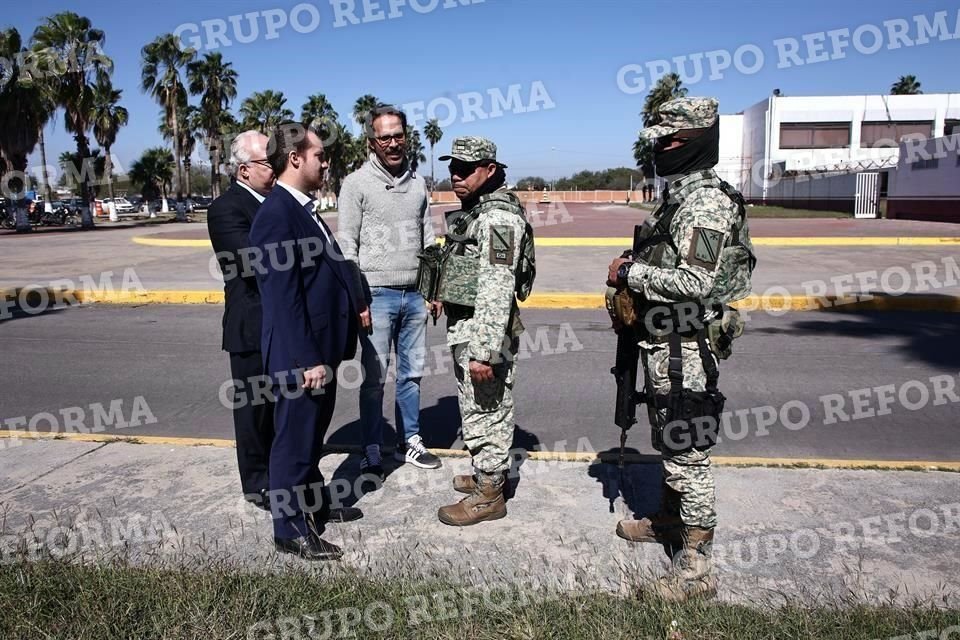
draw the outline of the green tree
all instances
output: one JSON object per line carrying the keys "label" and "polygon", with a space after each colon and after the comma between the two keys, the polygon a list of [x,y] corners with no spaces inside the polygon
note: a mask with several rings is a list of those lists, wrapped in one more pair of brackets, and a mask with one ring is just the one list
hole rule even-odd
{"label": "green tree", "polygon": [[682,81],[677,73],[670,73],[661,77],[645,98],[643,109],[641,113],[644,127],[654,126],[660,122],[659,109],[661,105],[668,101],[686,96],[688,92],[687,88],[682,87]]}
{"label": "green tree", "polygon": [[[89,133],[94,115],[93,101],[94,88],[97,79],[109,74],[113,68],[112,60],[103,53],[104,32],[93,27],[90,19],[71,12],[61,12],[47,18],[33,33],[34,49],[38,50],[44,69],[58,71],[55,75],[59,82],[55,90],[58,102],[65,110],[65,129],[74,136],[78,156],[85,158],[90,156]],[[92,212],[86,206],[83,211],[82,225],[85,229],[93,227]],[[81,197],[88,202],[92,200],[89,183],[85,181],[81,186]]]}
{"label": "green tree", "polygon": [[[641,115],[644,128],[654,126],[660,122],[659,108],[664,103],[687,95],[688,89],[682,86],[682,81],[677,73],[670,73],[661,77],[645,98],[643,109]],[[655,173],[653,149],[652,144],[639,135],[633,146],[633,152],[634,158],[643,175],[647,177],[653,177]]]}
{"label": "green tree", "polygon": [[128,177],[131,183],[140,186],[142,195],[146,199],[152,199],[158,196],[165,198],[174,174],[175,158],[168,149],[161,147],[146,149],[141,157],[130,166]]}
{"label": "green tree", "polygon": [[324,94],[310,95],[301,107],[301,114],[300,118],[303,123],[319,132],[325,143],[335,134],[339,116]]}
{"label": "green tree", "polygon": [[275,92],[271,90],[260,92],[255,92],[242,101],[240,108],[241,126],[244,130],[255,129],[267,135],[281,123],[292,119],[294,115],[293,111],[285,107],[286,99],[282,92]]}
{"label": "green tree", "polygon": [[85,178],[90,178],[89,185],[90,192],[93,197],[100,197],[101,188],[105,181],[109,179],[106,172],[106,157],[102,155],[100,149],[93,149],[87,157],[81,157],[76,152],[66,151],[61,153],[58,158],[58,162],[61,169],[61,174],[58,185],[69,188],[75,195],[82,197],[84,188]]}
{"label": "green tree", "polygon": [[190,94],[201,95],[199,127],[203,134],[211,165],[210,179],[213,196],[220,196],[220,170],[224,157],[227,118],[229,106],[236,97],[237,73],[230,62],[225,62],[219,52],[205,54],[203,59],[191,62],[186,68]]}
{"label": "green tree", "polygon": [[[196,52],[193,48],[182,49],[180,39],[169,33],[157,37],[154,41],[144,46],[141,52],[141,86],[143,91],[149,93],[162,106],[165,120],[172,134],[177,182],[177,201],[183,198],[183,175],[181,171],[181,160],[182,154],[178,105],[180,100],[185,98],[186,90],[180,78],[180,71],[196,58]],[[178,220],[183,222],[186,217],[178,212]]]}
{"label": "green tree", "polygon": [[0,150],[4,160],[2,169],[14,172],[12,176],[3,180],[3,197],[8,197],[16,202],[16,228],[18,232],[28,232],[32,229],[27,216],[25,197],[26,186],[25,179],[28,157],[38,143],[43,122],[43,97],[35,85],[29,71],[24,69],[21,64],[26,51],[22,46],[21,36],[16,29],[10,28],[0,33],[0,73],[6,81],[0,84]]}
{"label": "green tree", "polygon": [[890,94],[893,95],[913,95],[922,94],[921,84],[917,79],[915,75],[906,75],[904,76],[900,76],[896,82],[891,85]]}
{"label": "green tree", "polygon": [[422,143],[419,131],[412,127],[408,126],[406,133],[406,155],[412,172],[416,172],[421,162],[426,162],[426,157],[424,154],[425,147]]}
{"label": "green tree", "polygon": [[534,190],[541,191],[549,185],[544,178],[537,176],[530,176],[528,177],[524,177],[517,181],[516,185],[516,189],[521,190],[526,190],[530,189]]}
{"label": "green tree", "polygon": [[109,198],[114,199],[112,176],[112,169],[111,148],[115,142],[119,129],[128,123],[128,112],[126,108],[118,105],[123,91],[114,89],[108,78],[101,78],[95,88],[94,95],[94,109],[93,130],[95,138],[105,153],[105,164],[104,177],[107,182],[107,189]]}
{"label": "green tree", "polygon": [[382,104],[375,96],[369,94],[365,94],[355,101],[352,114],[354,119],[361,128],[363,136],[366,137],[365,121],[371,111]]}
{"label": "green tree", "polygon": [[438,120],[435,118],[428,121],[424,128],[424,134],[430,144],[431,162],[431,177],[435,182],[435,172],[434,149],[435,145],[440,142],[443,136],[443,132],[439,125]]}
{"label": "green tree", "polygon": [[[178,145],[182,153],[181,161],[182,167],[182,174],[185,180],[185,194],[188,199],[192,194],[191,174],[192,156],[200,135],[200,128],[202,117],[200,110],[196,107],[187,103],[186,93],[182,92],[178,101],[177,112],[177,118],[179,125],[177,133],[179,137]],[[161,118],[158,130],[165,140],[173,141],[174,132],[165,118]]]}

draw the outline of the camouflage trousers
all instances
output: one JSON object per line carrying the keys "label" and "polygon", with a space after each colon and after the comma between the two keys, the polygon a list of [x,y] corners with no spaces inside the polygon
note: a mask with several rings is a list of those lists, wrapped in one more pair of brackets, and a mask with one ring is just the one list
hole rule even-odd
{"label": "camouflage trousers", "polygon": [[462,438],[471,455],[474,469],[488,473],[501,472],[509,469],[509,453],[514,438],[514,401],[512,392],[514,383],[516,355],[519,342],[515,338],[510,346],[511,357],[499,359],[498,363],[492,364],[495,379],[491,382],[473,383],[469,371],[470,360],[465,343],[456,345],[452,348],[455,373],[458,386],[458,397],[462,423]]}
{"label": "camouflage trousers", "polygon": [[[716,527],[715,486],[708,449],[702,451],[694,449],[680,454],[673,454],[664,450],[662,459],[664,484],[680,496],[679,514],[683,523],[687,526],[709,529]],[[642,347],[642,361],[647,379],[655,394],[665,394],[670,392],[670,381],[668,375],[669,347],[665,344]],[[684,388],[694,391],[705,391],[706,377],[696,342],[683,342],[682,347]],[[666,410],[649,409],[650,425],[666,423]]]}

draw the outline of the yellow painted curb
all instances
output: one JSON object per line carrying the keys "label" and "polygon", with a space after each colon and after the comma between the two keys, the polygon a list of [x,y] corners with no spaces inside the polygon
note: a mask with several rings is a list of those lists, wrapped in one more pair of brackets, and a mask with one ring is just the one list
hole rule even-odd
{"label": "yellow painted curb", "polygon": [[[899,461],[881,460],[806,458],[780,458],[716,456],[710,458],[715,465],[729,467],[769,467],[835,469],[916,470],[931,470],[960,472],[960,462],[948,461]],[[186,447],[199,446],[208,446],[220,448],[235,448],[235,441],[227,439],[153,436],[132,436],[101,434],[57,433],[0,430],[0,439],[65,440],[75,442],[109,443],[118,442]],[[617,458],[616,452],[606,452],[600,455],[594,452],[542,451],[528,451],[528,459],[536,461],[550,461],[591,463],[599,461],[615,462]],[[325,447],[325,453],[360,453],[360,445],[329,445]],[[467,450],[432,449],[434,454],[446,457],[470,457]],[[649,463],[656,455],[627,454],[624,461],[632,463],[643,462]]]}
{"label": "yellow painted curb", "polygon": [[166,247],[181,247],[204,248],[211,248],[212,245],[209,239],[184,239],[156,238],[149,236],[134,236],[132,241],[137,244],[149,246]]}
{"label": "yellow painted curb", "polygon": [[[960,313],[960,296],[934,295],[875,296],[864,294],[844,297],[770,294],[761,296],[754,294],[736,302],[732,305],[746,312],[755,311],[774,314],[801,311],[835,310],[840,311],[895,311]],[[22,293],[29,301],[42,294],[53,304],[92,303],[127,305],[154,304],[223,304],[225,294],[220,290],[91,291],[41,287],[27,287],[0,291],[0,300],[18,300]],[[528,309],[605,309],[604,295],[600,293],[581,293],[547,292],[533,294],[520,305]],[[34,307],[40,307],[40,301],[27,303]]]}

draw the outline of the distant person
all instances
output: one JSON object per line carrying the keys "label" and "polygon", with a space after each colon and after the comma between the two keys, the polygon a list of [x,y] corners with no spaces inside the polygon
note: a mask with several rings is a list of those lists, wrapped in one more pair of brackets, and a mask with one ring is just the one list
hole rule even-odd
{"label": "distant person", "polygon": [[243,261],[249,254],[249,233],[259,207],[273,186],[276,178],[266,158],[268,137],[256,131],[247,131],[237,136],[230,147],[231,184],[223,194],[211,203],[207,215],[208,232],[224,278],[225,303],[222,324],[222,349],[230,354],[231,377],[237,384],[233,416],[241,487],[245,498],[264,509],[269,510],[269,457],[273,434],[273,402],[263,396],[255,397],[251,391],[264,374],[260,345],[261,331],[261,300],[256,278],[252,270],[245,270]]}
{"label": "distant person", "polygon": [[[412,171],[406,155],[406,115],[392,107],[381,107],[369,113],[367,130],[369,155],[366,162],[344,180],[338,200],[338,237],[346,259],[352,268],[355,288],[367,292],[367,308],[361,310],[363,329],[360,334],[364,377],[360,391],[359,407],[364,455],[360,472],[383,478],[381,451],[383,443],[383,396],[391,349],[395,348],[397,356],[395,420],[398,440],[394,458],[420,468],[433,469],[441,467],[441,460],[425,448],[420,433],[420,384],[424,369],[428,305],[416,287],[419,252],[436,242],[429,212],[429,198],[424,179]],[[431,303],[429,311],[435,319],[441,311],[441,303]]]}
{"label": "distant person", "polygon": [[334,560],[343,556],[339,547],[321,538],[327,520],[349,521],[362,516],[356,508],[332,509],[318,465],[324,440],[334,411],[337,387],[336,372],[342,361],[355,357],[357,339],[358,307],[348,269],[333,234],[316,210],[317,201],[308,194],[321,188],[328,165],[320,138],[301,123],[283,123],[277,127],[269,144],[268,159],[278,181],[261,206],[250,232],[251,243],[263,257],[257,276],[262,302],[263,319],[261,344],[266,372],[270,375],[276,404],[274,416],[275,435],[271,449],[269,474],[275,549],[311,560]]}

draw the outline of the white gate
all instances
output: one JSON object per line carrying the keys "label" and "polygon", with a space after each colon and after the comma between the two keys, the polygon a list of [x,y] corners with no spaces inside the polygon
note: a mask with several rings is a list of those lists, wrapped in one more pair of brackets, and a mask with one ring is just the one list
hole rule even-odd
{"label": "white gate", "polygon": [[876,218],[878,211],[879,177],[879,172],[866,172],[857,174],[855,201],[855,218]]}

